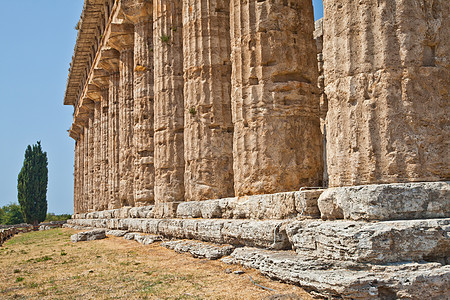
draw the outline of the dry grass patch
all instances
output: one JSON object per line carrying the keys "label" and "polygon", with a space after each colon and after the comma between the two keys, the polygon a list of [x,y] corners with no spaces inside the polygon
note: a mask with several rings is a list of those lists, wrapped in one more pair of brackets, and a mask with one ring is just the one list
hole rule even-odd
{"label": "dry grass patch", "polygon": [[[226,274],[225,269],[238,270],[237,266],[229,266],[217,261],[195,259],[188,255],[181,255],[156,245],[143,246],[135,242],[113,237],[98,241],[70,243],[70,235],[77,232],[70,229],[54,229],[52,230],[19,234],[0,247],[0,299],[7,299],[171,299],[262,299],[277,294],[295,294],[304,299],[312,299],[308,294],[298,287],[273,281],[262,276],[256,270],[247,270],[245,275]],[[249,274],[257,283],[276,290],[276,292],[265,291],[250,282]]]}

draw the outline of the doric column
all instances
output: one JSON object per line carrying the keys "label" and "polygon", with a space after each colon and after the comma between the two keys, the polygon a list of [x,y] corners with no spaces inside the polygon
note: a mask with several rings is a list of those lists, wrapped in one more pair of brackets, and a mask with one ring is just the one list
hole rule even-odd
{"label": "doric column", "polygon": [[74,162],[74,203],[73,210],[74,214],[76,214],[80,212],[79,204],[80,200],[80,196],[79,191],[80,184],[79,182],[80,178],[79,174],[80,168],[79,164],[80,146],[79,140],[75,140]]}
{"label": "doric column", "polygon": [[154,86],[153,43],[153,18],[152,14],[153,6],[153,1],[143,0],[123,0],[121,6],[126,16],[134,25],[134,129],[133,140],[135,164],[134,177],[134,197],[136,206],[144,206],[154,203],[154,129],[154,94],[153,90]]}
{"label": "doric column", "polygon": [[90,189],[89,180],[89,143],[88,145],[89,138],[89,134],[88,125],[84,127],[83,133],[83,150],[84,148],[83,154],[84,158],[83,161],[84,165],[83,188],[83,211],[88,213],[89,209],[89,187]]}
{"label": "doric column", "polygon": [[184,114],[185,122],[184,137],[185,159],[186,164],[184,177],[186,201],[224,198],[234,195],[233,172],[233,128],[231,110],[231,98],[230,27],[229,0],[183,0],[184,102]]}
{"label": "doric column", "polygon": [[298,190],[301,186],[321,186],[323,164],[322,155],[322,140],[320,128],[317,80],[318,75],[316,49],[313,37],[314,24],[311,0],[299,0],[283,1],[231,0],[231,39],[233,72],[232,77],[232,104],[234,128],[234,175],[235,191],[237,196]]}
{"label": "doric column", "polygon": [[85,182],[85,153],[84,149],[85,145],[84,140],[85,140],[84,135],[84,128],[82,128],[81,131],[80,138],[78,142],[79,144],[79,173],[78,171],[79,177],[79,190],[78,201],[79,213],[84,213],[85,211],[85,187],[86,189]]}
{"label": "doric column", "polygon": [[99,146],[99,151],[97,154],[96,152],[99,166],[98,185],[98,195],[97,195],[99,206],[98,210],[104,210],[108,209],[108,205],[110,198],[108,187],[109,170],[108,157],[109,157],[108,138],[109,129],[108,126],[109,119],[108,115],[109,111],[109,78],[110,76],[108,71],[104,69],[94,69],[92,83],[98,87],[98,93],[99,107],[98,118],[99,134],[98,138]]}
{"label": "doric column", "polygon": [[154,19],[153,30],[155,73],[155,103],[154,107],[155,129],[155,215],[159,217],[171,216],[175,215],[177,204],[184,200],[184,144],[183,140],[184,122],[183,76],[182,27],[182,0],[155,0],[153,13]]}
{"label": "doric column", "polygon": [[107,208],[110,209],[115,209],[120,207],[119,192],[120,183],[119,172],[119,76],[119,53],[113,49],[105,49],[102,50],[98,66],[108,72],[108,92],[102,95],[108,98],[108,110],[103,112],[104,121],[104,125],[108,127],[106,142],[108,146],[107,149],[107,157],[103,156],[107,163],[108,169],[106,172],[108,177],[106,191],[106,198],[108,199]]}
{"label": "doric column", "polygon": [[111,35],[108,41],[109,45],[120,52],[119,67],[120,78],[119,85],[119,164],[120,184],[119,197],[121,206],[134,206],[134,158],[133,141],[134,121],[133,112],[134,108],[133,87],[134,59],[133,46],[134,36],[134,29],[132,24],[119,23],[121,24],[112,24]]}
{"label": "doric column", "polygon": [[102,179],[101,168],[101,124],[100,120],[101,114],[101,102],[95,102],[93,121],[93,129],[94,133],[93,142],[93,170],[94,174],[93,183],[93,210],[98,211],[103,210],[102,204],[101,193],[101,183]]}
{"label": "doric column", "polygon": [[109,84],[102,89],[101,115],[100,117],[101,129],[101,151],[100,155],[101,163],[100,171],[101,175],[100,192],[100,197],[102,200],[102,210],[108,209],[109,197],[109,190],[108,186],[110,166],[109,163],[109,125]]}
{"label": "doric column", "polygon": [[325,89],[328,99],[327,132],[327,155],[329,179],[332,187],[383,183],[448,180],[450,176],[448,145],[449,140],[448,113],[450,77],[450,47],[448,29],[450,25],[449,11],[450,1],[443,0],[427,1],[402,0],[384,1],[347,1],[328,1],[324,3],[324,57]]}
{"label": "doric column", "polygon": [[88,212],[94,211],[95,195],[95,188],[94,183],[95,183],[94,179],[95,175],[94,156],[94,139],[95,135],[94,120],[94,112],[92,112],[89,118],[89,124],[87,129],[88,133],[88,137],[87,141],[88,147],[88,158],[87,156],[88,164]]}

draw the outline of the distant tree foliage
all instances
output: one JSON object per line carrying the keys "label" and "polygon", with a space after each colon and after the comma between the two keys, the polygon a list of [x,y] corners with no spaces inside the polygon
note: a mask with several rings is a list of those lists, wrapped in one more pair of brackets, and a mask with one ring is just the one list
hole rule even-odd
{"label": "distant tree foliage", "polygon": [[12,203],[10,204],[5,206],[1,208],[0,209],[0,224],[8,225],[12,225],[24,223],[24,220],[22,214],[21,207],[17,204]]}
{"label": "distant tree foliage", "polygon": [[23,166],[18,176],[18,200],[22,211],[23,217],[26,223],[36,226],[41,222],[45,220],[47,212],[47,199],[46,199],[48,179],[48,166],[47,153],[42,151],[41,143],[37,141],[37,144],[28,146],[25,152],[25,157]]}
{"label": "distant tree foliage", "polygon": [[45,221],[45,222],[58,221],[63,221],[67,220],[71,218],[71,215],[69,214],[65,214],[57,215],[53,213],[48,213],[46,218]]}

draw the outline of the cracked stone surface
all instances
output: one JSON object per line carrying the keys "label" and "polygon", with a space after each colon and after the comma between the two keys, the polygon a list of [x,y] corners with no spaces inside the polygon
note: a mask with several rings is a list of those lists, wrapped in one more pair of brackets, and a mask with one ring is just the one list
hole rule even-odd
{"label": "cracked stone surface", "polygon": [[195,241],[185,241],[169,241],[161,243],[161,247],[162,246],[175,251],[179,253],[190,253],[193,257],[198,258],[205,258],[211,260],[216,260],[224,256],[227,256],[231,254],[235,248],[234,246],[230,245],[214,245],[214,244]]}

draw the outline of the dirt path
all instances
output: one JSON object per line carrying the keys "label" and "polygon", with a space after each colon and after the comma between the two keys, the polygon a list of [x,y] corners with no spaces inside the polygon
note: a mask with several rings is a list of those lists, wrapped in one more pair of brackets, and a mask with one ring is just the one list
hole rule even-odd
{"label": "dirt path", "polygon": [[[157,299],[313,299],[307,293],[298,287],[273,281],[262,276],[256,270],[245,270],[245,275],[227,274],[225,269],[243,270],[237,266],[230,266],[220,262],[196,259],[186,254],[179,254],[155,244],[148,246],[143,246],[135,242],[113,237],[98,241],[82,242],[74,244],[70,242],[70,235],[77,231],[69,229],[56,229],[52,230],[19,234],[0,247],[0,299]],[[266,291],[254,285],[247,275],[251,275],[255,282],[275,290],[276,292]]]}

